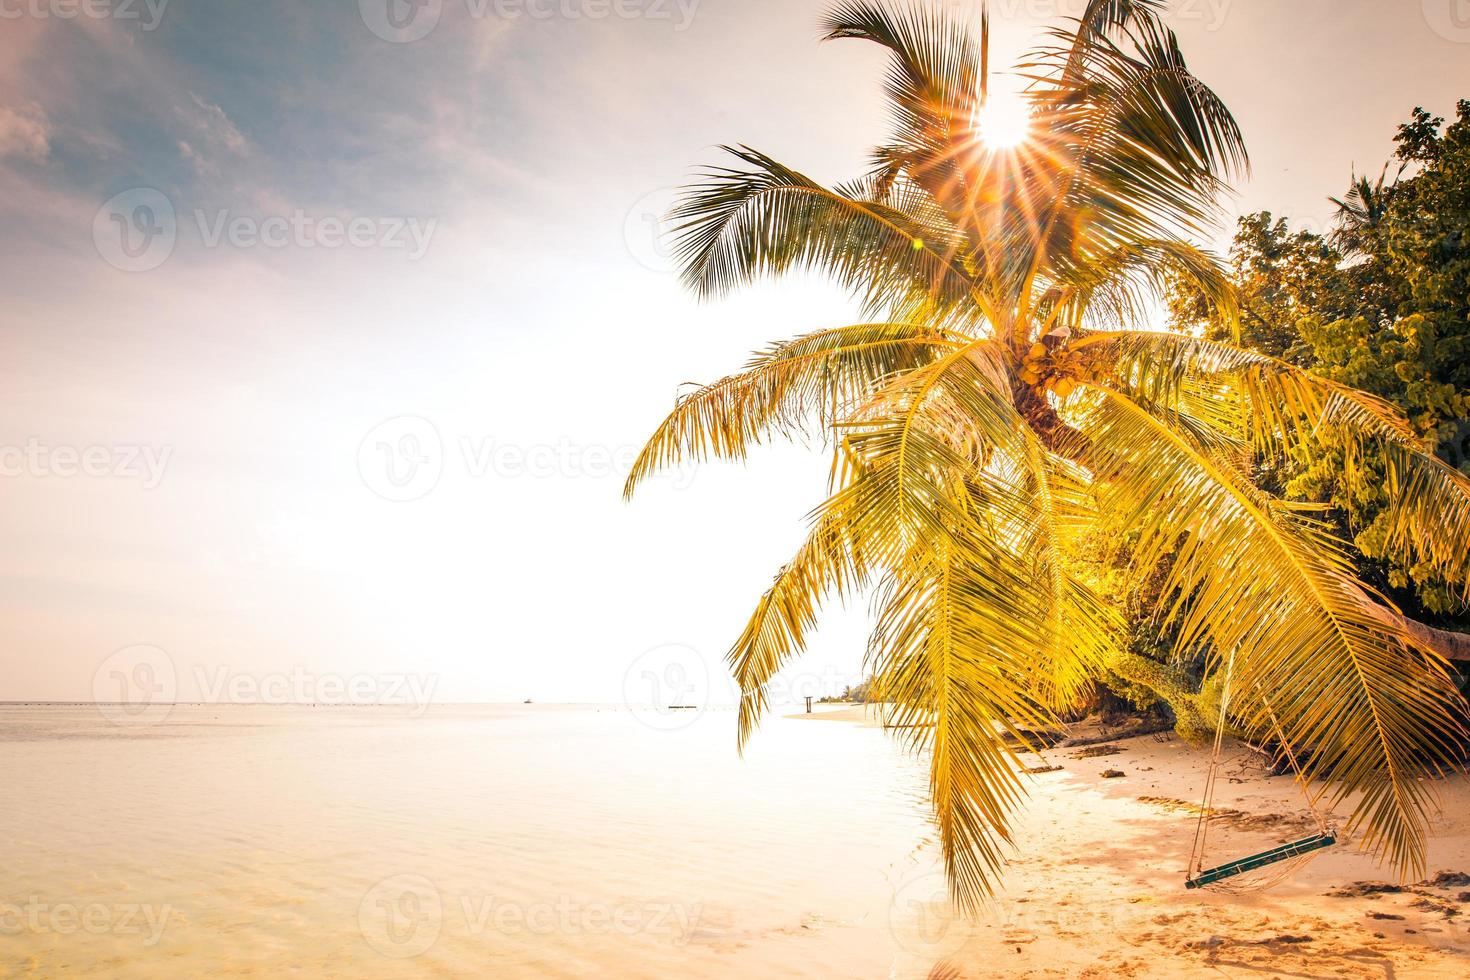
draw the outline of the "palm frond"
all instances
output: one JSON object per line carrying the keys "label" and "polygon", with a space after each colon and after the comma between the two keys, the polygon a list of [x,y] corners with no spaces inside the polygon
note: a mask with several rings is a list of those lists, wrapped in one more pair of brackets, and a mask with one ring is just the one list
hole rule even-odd
{"label": "palm frond", "polygon": [[658,470],[684,460],[702,462],[712,458],[744,459],[752,446],[771,436],[826,435],[837,419],[868,398],[891,375],[912,369],[963,343],[927,325],[885,322],[849,326],[816,332],[768,349],[751,360],[745,371],[703,387],[679,400],[678,404],[650,438],[631,468],[623,493],[630,498],[639,483]]}
{"label": "palm frond", "polygon": [[726,657],[741,692],[737,729],[737,744],[742,752],[768,706],[767,684],[790,659],[804,649],[806,634],[815,627],[821,603],[832,593],[843,599],[860,592],[866,586],[869,569],[850,530],[851,517],[837,500],[828,504],[816,515],[809,536],[793,558],[781,568],[770,588],[763,594],[748,623]]}
{"label": "palm frond", "polygon": [[940,307],[958,307],[971,295],[971,285],[953,257],[964,250],[963,241],[954,229],[941,224],[934,210],[909,212],[883,200],[859,200],[823,185],[749,147],[725,147],[744,167],[711,167],[672,210],[676,251],[686,285],[701,296],[719,294],[763,276],[803,268],[819,269],[854,291],[870,306],[899,297],[921,296]]}
{"label": "palm frond", "polygon": [[929,189],[952,216],[962,214],[969,195],[968,180],[960,150],[971,141],[981,93],[983,54],[964,25],[933,10],[856,0],[834,4],[822,25],[825,39],[860,39],[879,44],[892,53],[885,88],[896,123],[893,145],[908,162],[909,173]]}
{"label": "palm frond", "polygon": [[1054,47],[1042,49],[1022,68],[1034,82],[1030,93],[1040,120],[1037,155],[1060,162],[1037,188],[1033,199],[1046,201],[1030,275],[1033,280],[1056,268],[1049,278],[1064,278],[1069,267],[1085,267],[1092,259],[1137,242],[1198,234],[1217,213],[1224,178],[1249,166],[1238,124],[1218,96],[1190,72],[1173,33],[1142,9],[1111,35],[1098,34],[1079,50],[1076,37],[1067,31]]}
{"label": "palm frond", "polygon": [[1357,459],[1372,446],[1382,450],[1388,463],[1385,486],[1390,547],[1416,562],[1427,564],[1460,592],[1463,601],[1470,601],[1470,506],[1470,479],[1437,457],[1400,411],[1379,397],[1349,387],[1267,355],[1219,342],[1164,333],[1122,331],[1087,335],[1072,346],[1095,357],[1114,385],[1163,405],[1175,405],[1192,390],[1195,405],[1203,405],[1206,395],[1219,410],[1232,410],[1247,427],[1258,452],[1269,457],[1300,449],[1341,448]]}
{"label": "palm frond", "polygon": [[1032,696],[1027,686],[1028,666],[1023,652],[1034,637],[1012,602],[1020,581],[1006,581],[1001,565],[986,562],[968,548],[948,542],[889,578],[879,596],[879,610],[869,658],[875,686],[888,706],[888,719],[912,749],[929,756],[931,796],[952,897],[961,908],[975,909],[991,894],[992,884],[1002,869],[1010,837],[1009,816],[1023,797],[1024,789],[1009,736],[1024,745],[1024,729],[1043,727],[1055,720]]}
{"label": "palm frond", "polygon": [[[1227,323],[1237,318],[1237,295],[1216,255],[1178,239],[1145,239],[1121,245],[1085,265],[1069,266],[1055,271],[1057,278],[1050,285],[1059,292],[1056,301],[1062,308],[1057,316],[1047,316],[1046,324],[1054,323],[1077,328],[1136,322],[1146,315],[1150,298],[1162,295],[1173,277],[1179,277],[1194,285],[1211,308]],[[1051,313],[1051,307],[1043,302],[1037,311],[1044,315]]]}
{"label": "palm frond", "polygon": [[1095,469],[1105,500],[1139,536],[1140,567],[1152,567],[1172,554],[1168,594],[1180,596],[1170,611],[1182,646],[1207,639],[1216,651],[1233,651],[1243,726],[1265,732],[1267,710],[1259,692],[1269,692],[1276,720],[1293,744],[1312,747],[1306,774],[1331,784],[1339,800],[1360,793],[1349,826],[1363,829],[1365,846],[1392,861],[1404,875],[1424,871],[1424,842],[1434,802],[1421,777],[1453,765],[1464,746],[1463,705],[1440,658],[1416,649],[1411,639],[1374,614],[1378,604],[1354,578],[1345,550],[1330,548],[1326,533],[1253,488],[1136,403],[1116,392],[1101,389],[1105,395],[1086,422]]}
{"label": "palm frond", "polygon": [[1036,650],[1037,662],[1032,672],[1039,700],[1053,710],[1062,711],[1076,707],[1091,682],[1102,676],[1122,641],[1123,625],[1120,613],[1082,580],[1072,557],[1080,551],[1087,536],[1097,530],[1098,516],[1090,475],[1075,464],[1048,450],[1027,430],[1024,481],[1015,491],[1032,509],[1016,536],[1018,552],[1034,571],[1027,592],[1035,596],[1044,612],[1046,630]]}
{"label": "palm frond", "polygon": [[1054,32],[1054,36],[1071,50],[1066,69],[1068,76],[1075,77],[1081,73],[1090,49],[1100,40],[1112,36],[1132,24],[1158,20],[1166,9],[1166,0],[1090,0],[1072,28]]}

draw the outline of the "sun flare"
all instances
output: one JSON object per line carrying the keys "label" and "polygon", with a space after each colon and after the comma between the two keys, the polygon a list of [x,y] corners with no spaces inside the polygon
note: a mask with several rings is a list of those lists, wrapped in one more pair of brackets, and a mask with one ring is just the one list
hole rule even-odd
{"label": "sun flare", "polygon": [[992,96],[976,114],[976,127],[980,140],[987,146],[998,149],[1012,148],[1021,143],[1028,135],[1031,121],[1028,109],[1024,101],[1017,97],[996,97]]}

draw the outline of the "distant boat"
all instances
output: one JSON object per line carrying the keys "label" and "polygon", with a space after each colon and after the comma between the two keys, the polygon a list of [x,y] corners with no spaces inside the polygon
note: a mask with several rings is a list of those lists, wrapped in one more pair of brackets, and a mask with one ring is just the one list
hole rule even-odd
{"label": "distant boat", "polygon": [[523,703],[526,704],[533,704],[532,699],[526,698]]}

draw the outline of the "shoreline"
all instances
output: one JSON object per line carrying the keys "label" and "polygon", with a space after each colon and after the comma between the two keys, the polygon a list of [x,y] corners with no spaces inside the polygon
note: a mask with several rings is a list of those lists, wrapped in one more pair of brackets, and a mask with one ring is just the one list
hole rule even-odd
{"label": "shoreline", "polygon": [[[1269,889],[1232,894],[1183,887],[1210,753],[1169,733],[1136,736],[1025,755],[1031,795],[1013,825],[1016,848],[997,887],[995,906],[973,922],[956,919],[948,912],[937,870],[937,847],[928,844],[896,888],[895,905],[918,911],[896,930],[904,962],[897,974],[923,976],[931,967],[953,977],[1178,977],[1207,973],[1315,977],[1464,977],[1470,970],[1470,780],[1463,772],[1437,782],[1441,810],[1428,842],[1428,868],[1423,881],[1402,883],[1358,848],[1359,835],[1346,832],[1346,805],[1336,807],[1339,842]],[[1310,810],[1292,776],[1266,776],[1257,754],[1234,742],[1223,755],[1204,863],[1209,867],[1315,832]],[[871,708],[851,705],[788,717],[879,726]]]}
{"label": "shoreline", "polygon": [[838,702],[837,703],[815,704],[811,713],[803,711],[782,715],[786,718],[816,721],[844,721],[854,723],[864,727],[880,727],[877,708],[873,705]]}

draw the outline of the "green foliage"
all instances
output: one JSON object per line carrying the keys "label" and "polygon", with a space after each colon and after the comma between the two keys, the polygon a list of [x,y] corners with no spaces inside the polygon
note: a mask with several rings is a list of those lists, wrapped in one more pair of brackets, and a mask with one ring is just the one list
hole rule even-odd
{"label": "green foliage", "polygon": [[[1245,346],[1311,369],[1320,375],[1387,400],[1406,415],[1416,433],[1448,463],[1470,474],[1470,253],[1470,101],[1461,101],[1453,125],[1418,108],[1396,136],[1398,173],[1390,181],[1387,166],[1376,182],[1359,176],[1338,204],[1336,226],[1327,237],[1298,229],[1264,211],[1241,218],[1231,253],[1231,274],[1242,298],[1238,340]],[[1296,456],[1278,478],[1292,499],[1328,502],[1368,563],[1363,571],[1402,600],[1443,616],[1463,610],[1453,588],[1430,563],[1407,559],[1393,547],[1384,454],[1372,451],[1352,459],[1339,448],[1329,447]],[[1168,297],[1175,327],[1225,340],[1235,328],[1218,317],[1205,317],[1203,297],[1190,285],[1178,285]]]}

